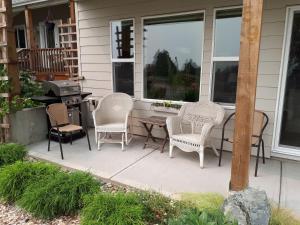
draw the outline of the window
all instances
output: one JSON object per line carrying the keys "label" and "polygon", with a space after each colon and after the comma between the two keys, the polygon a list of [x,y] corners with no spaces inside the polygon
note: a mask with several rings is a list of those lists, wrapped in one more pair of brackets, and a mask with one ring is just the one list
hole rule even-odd
{"label": "window", "polygon": [[239,59],[240,43],[240,38],[242,15],[242,8],[234,8],[236,9],[217,10],[215,14],[214,35],[214,44],[212,62],[213,66],[212,75],[212,99],[214,102],[232,105],[235,104],[236,98],[237,80]]}
{"label": "window", "polygon": [[134,54],[135,56],[134,49],[134,22],[132,19],[130,20],[115,21],[111,22],[111,36],[112,56],[113,78],[114,92],[122,92],[132,96],[134,95]]}
{"label": "window", "polygon": [[59,29],[58,27],[59,21],[55,20],[57,21],[51,21],[41,22],[39,23],[40,47],[43,48],[58,48],[60,47],[59,38]]}
{"label": "window", "polygon": [[16,26],[15,29],[15,34],[16,44],[16,48],[26,48],[27,46],[26,35],[25,26],[23,25],[19,26]]}
{"label": "window", "polygon": [[203,41],[204,19],[204,13],[195,13],[191,14],[151,18],[144,19],[143,42],[144,81],[143,88],[144,98],[151,99],[181,101],[194,102],[199,100],[200,80],[202,57]]}

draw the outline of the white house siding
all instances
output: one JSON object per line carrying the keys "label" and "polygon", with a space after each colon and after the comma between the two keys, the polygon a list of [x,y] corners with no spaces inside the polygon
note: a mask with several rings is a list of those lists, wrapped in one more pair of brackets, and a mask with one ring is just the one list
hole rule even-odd
{"label": "white house siding", "polygon": [[[87,79],[82,83],[84,91],[92,91],[93,95],[101,98],[105,95],[112,92],[112,68],[110,58],[110,31],[109,22],[113,20],[131,18],[135,19],[136,64],[135,67],[135,107],[133,113],[133,129],[135,134],[145,134],[144,130],[138,122],[138,118],[154,115],[164,115],[150,110],[151,103],[141,101],[142,89],[142,46],[141,17],[199,10],[205,10],[205,28],[204,55],[202,68],[201,87],[201,98],[209,98],[209,89],[211,73],[211,53],[212,47],[213,13],[214,8],[233,6],[237,6],[242,4],[242,0],[150,0],[82,0],[77,3],[77,19],[79,31],[80,61],[80,67],[82,75]],[[274,130],[274,121],[276,106],[280,72],[283,41],[286,13],[286,7],[292,5],[300,4],[299,0],[265,0],[263,22],[258,82],[256,108],[265,111],[270,118],[270,123],[265,133],[264,139],[266,144],[266,150],[268,158],[271,154],[271,149]],[[221,127],[213,129],[212,136],[214,137],[216,146],[220,147]],[[227,134],[231,136],[233,129],[233,125],[231,124]],[[161,131],[157,129],[153,131],[158,135],[161,135]],[[225,145],[226,150],[231,150],[231,145]],[[228,115],[233,110],[227,110]]]}

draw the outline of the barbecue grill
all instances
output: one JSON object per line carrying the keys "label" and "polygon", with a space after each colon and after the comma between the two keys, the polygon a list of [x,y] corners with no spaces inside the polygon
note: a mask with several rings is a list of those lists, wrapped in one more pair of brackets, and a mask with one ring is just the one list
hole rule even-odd
{"label": "barbecue grill", "polygon": [[[82,125],[83,118],[81,116],[78,112],[78,109],[80,112],[84,104],[84,98],[85,98],[93,93],[87,92],[82,92],[79,83],[73,81],[65,80],[59,81],[43,81],[43,88],[45,95],[43,96],[35,96],[31,99],[49,105],[55,103],[65,103],[67,106],[69,111],[69,115],[72,119],[74,124]],[[82,137],[86,134],[84,132],[81,132],[72,134],[72,139],[74,140]],[[69,142],[71,139],[71,135],[62,137],[62,142]],[[51,139],[58,140],[57,132],[52,132]],[[48,121],[48,127],[50,127],[49,119]],[[76,121],[74,123],[74,117]]]}

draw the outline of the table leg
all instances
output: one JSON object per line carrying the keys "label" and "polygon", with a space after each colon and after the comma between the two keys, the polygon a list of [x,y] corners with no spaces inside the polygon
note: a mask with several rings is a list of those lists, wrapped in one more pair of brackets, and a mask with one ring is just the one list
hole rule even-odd
{"label": "table leg", "polygon": [[145,149],[149,140],[150,137],[153,141],[153,137],[151,133],[153,128],[153,125],[150,126],[150,128],[148,128],[147,124],[143,123],[143,124],[145,128],[148,133],[146,141],[145,141],[143,149]]}
{"label": "table leg", "polygon": [[161,148],[161,153],[165,152],[164,151],[164,148],[166,144],[168,139],[169,139],[168,131],[166,127],[167,126],[163,126],[164,132],[165,130],[166,135]]}

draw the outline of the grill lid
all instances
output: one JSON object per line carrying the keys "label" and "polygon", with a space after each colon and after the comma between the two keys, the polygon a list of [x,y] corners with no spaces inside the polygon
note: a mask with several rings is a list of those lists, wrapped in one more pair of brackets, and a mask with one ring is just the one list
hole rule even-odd
{"label": "grill lid", "polygon": [[77,83],[73,81],[66,80],[63,80],[59,81],[44,81],[43,83],[43,87],[45,91],[46,95],[51,96],[56,96],[58,97],[76,95],[80,95],[81,91],[80,85]]}

